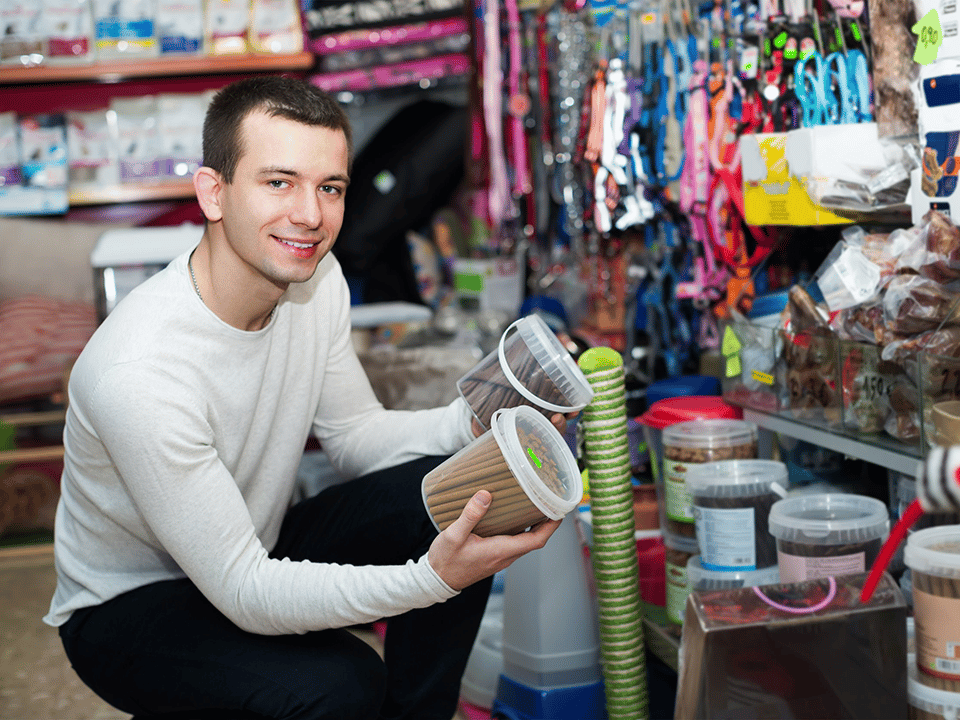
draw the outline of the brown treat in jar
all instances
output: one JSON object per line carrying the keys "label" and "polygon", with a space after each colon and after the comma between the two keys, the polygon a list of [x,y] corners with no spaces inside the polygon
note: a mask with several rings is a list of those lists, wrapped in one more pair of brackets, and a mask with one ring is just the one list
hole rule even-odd
{"label": "brown treat in jar", "polygon": [[756,458],[758,453],[758,439],[756,426],[741,420],[725,419],[698,419],[667,426],[663,432],[663,444],[664,514],[668,520],[690,524],[694,522],[692,499],[685,486],[685,475],[691,466],[721,460]]}

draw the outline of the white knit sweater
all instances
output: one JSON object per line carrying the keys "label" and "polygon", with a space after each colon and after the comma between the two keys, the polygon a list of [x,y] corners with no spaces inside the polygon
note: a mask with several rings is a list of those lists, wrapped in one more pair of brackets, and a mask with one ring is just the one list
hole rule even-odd
{"label": "white knit sweater", "polygon": [[269,559],[294,491],[297,470],[309,433],[315,433],[336,469],[351,478],[428,454],[453,454],[472,439],[469,410],[460,398],[447,407],[415,412],[385,410],[377,400],[351,345],[348,290],[337,260],[328,254],[309,283],[289,286],[267,328],[249,333],[225,324],[202,303],[192,287],[185,254],[130,293],[95,332],[72,371],[64,439],[65,453],[62,492],[56,518],[55,549],[58,584],[45,622],[58,627],[78,608],[98,604],[145,583],[188,576],[212,603],[242,629],[263,634],[299,633],[366,622],[445,600],[455,595],[423,558],[400,566],[350,566]]}

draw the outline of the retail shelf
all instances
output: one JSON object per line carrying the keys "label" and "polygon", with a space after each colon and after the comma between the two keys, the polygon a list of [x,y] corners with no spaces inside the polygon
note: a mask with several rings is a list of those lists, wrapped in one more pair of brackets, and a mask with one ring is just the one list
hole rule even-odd
{"label": "retail shelf", "polygon": [[919,445],[909,445],[884,436],[868,434],[811,425],[782,414],[775,414],[744,408],[744,419],[770,431],[808,442],[831,450],[911,476],[915,474],[918,462],[924,456]]}
{"label": "retail shelf", "polygon": [[145,58],[108,62],[100,62],[82,65],[42,65],[0,68],[0,84],[39,84],[61,82],[78,82],[82,81],[117,82],[134,78],[226,74],[249,72],[304,71],[313,68],[315,57],[310,51],[296,54],[255,54],[166,58]]}
{"label": "retail shelf", "polygon": [[133,203],[154,200],[186,199],[195,197],[195,190],[191,181],[170,181],[169,182],[120,185],[100,188],[85,188],[71,189],[69,193],[69,202],[70,206],[121,203]]}

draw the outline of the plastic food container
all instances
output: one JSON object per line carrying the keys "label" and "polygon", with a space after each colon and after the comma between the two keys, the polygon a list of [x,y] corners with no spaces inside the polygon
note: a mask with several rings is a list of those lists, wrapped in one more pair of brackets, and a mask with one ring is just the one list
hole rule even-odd
{"label": "plastic food container", "polygon": [[870,570],[889,531],[889,514],[886,505],[877,499],[854,494],[827,493],[823,494],[808,494],[785,498],[776,502],[770,510],[769,521],[770,532],[777,540],[778,563],[782,582],[789,583],[824,577],[866,572]]}
{"label": "plastic food container", "polygon": [[711,570],[704,567],[700,556],[693,556],[686,563],[689,591],[710,590],[728,590],[779,583],[780,579],[778,567],[774,565],[760,570],[741,570],[725,571]]}
{"label": "plastic food container", "polygon": [[666,591],[665,595],[667,619],[674,624],[682,625],[687,595],[690,591],[687,572],[688,561],[699,552],[697,543],[695,539],[681,536],[670,536],[664,535],[665,555]]}
{"label": "plastic food container", "polygon": [[697,540],[703,568],[714,571],[749,571],[777,566],[776,539],[769,533],[769,512],[774,503],[787,495],[788,472],[784,463],[771,460],[748,459],[713,462],[697,465],[691,468],[686,475],[687,488],[692,498]]}
{"label": "plastic food container", "polygon": [[665,427],[662,434],[663,458],[662,466],[664,511],[666,518],[665,533],[691,536],[695,535],[692,498],[686,485],[686,476],[696,465],[723,460],[756,458],[758,453],[758,431],[756,426],[742,420],[718,418],[692,420]]}
{"label": "plastic food container", "polygon": [[665,508],[665,490],[663,478],[663,445],[662,438],[664,429],[678,423],[699,419],[721,418],[742,419],[742,410],[725,402],[720,397],[696,395],[666,398],[652,403],[649,408],[639,419],[643,426],[643,430],[650,457],[650,465],[656,488],[658,498],[660,526],[664,533],[677,535],[682,531],[685,536],[692,537],[695,533],[692,524],[672,529],[668,526]]}
{"label": "plastic food container", "polygon": [[537,315],[529,315],[514,322],[502,334],[498,349],[490,353],[457,382],[457,389],[483,427],[490,429],[492,415],[498,409],[522,406],[531,406],[545,415],[576,412],[587,406],[593,397],[593,390],[570,354],[542,319]]}
{"label": "plastic food container", "polygon": [[544,519],[561,519],[581,502],[583,489],[582,480],[574,457],[560,434],[547,418],[529,407],[523,406],[494,412],[491,429],[442,463],[424,477],[421,487],[424,503],[435,526],[441,531],[458,518],[467,502],[478,490],[485,489],[492,493],[492,505],[473,531],[479,535],[516,534]]}
{"label": "plastic food container", "polygon": [[917,664],[925,684],[939,684],[943,690],[960,691],[960,660],[956,657],[955,647],[960,646],[960,525],[926,528],[909,535],[904,555],[905,562],[911,572],[916,641]]}
{"label": "plastic food container", "polygon": [[927,686],[922,682],[915,655],[911,653],[907,655],[908,673],[908,720],[948,720],[960,718],[960,693],[950,691]]}

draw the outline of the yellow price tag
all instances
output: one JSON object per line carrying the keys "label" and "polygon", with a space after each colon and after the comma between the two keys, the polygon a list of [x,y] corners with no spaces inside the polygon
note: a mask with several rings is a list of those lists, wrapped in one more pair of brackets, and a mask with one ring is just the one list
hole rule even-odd
{"label": "yellow price tag", "polygon": [[751,373],[751,377],[755,380],[762,383],[769,385],[773,385],[774,381],[774,377],[767,373],[757,370],[753,370]]}

